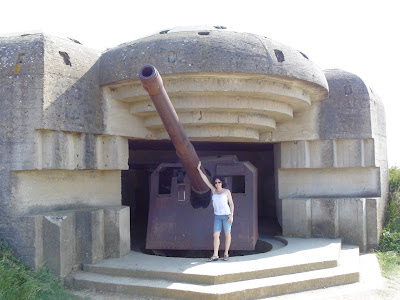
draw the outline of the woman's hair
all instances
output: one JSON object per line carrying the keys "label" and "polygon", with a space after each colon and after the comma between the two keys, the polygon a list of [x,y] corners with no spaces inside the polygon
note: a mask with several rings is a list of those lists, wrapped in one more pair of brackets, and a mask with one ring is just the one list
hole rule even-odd
{"label": "woman's hair", "polygon": [[212,179],[212,184],[215,188],[215,183],[216,179],[219,179],[222,183],[222,188],[226,187],[225,186],[225,183],[222,176],[215,175]]}

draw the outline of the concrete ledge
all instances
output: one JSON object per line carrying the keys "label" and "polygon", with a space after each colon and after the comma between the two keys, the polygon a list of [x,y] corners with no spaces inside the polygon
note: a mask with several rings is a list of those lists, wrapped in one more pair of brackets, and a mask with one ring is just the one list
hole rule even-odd
{"label": "concrete ledge", "polygon": [[[239,257],[231,257],[228,264],[220,260],[212,264],[206,263],[205,259],[171,258],[149,255],[133,251],[122,259],[109,259],[96,264],[87,264],[83,266],[83,271],[118,276],[124,276],[171,280],[200,284],[218,284],[243,280],[269,277],[320,269],[336,267],[341,247],[340,239],[309,239],[285,238],[288,242],[287,246],[265,253]],[[138,267],[137,261],[141,261]],[[322,252],[318,250],[326,249]]]}
{"label": "concrete ledge", "polygon": [[354,167],[349,168],[308,168],[278,169],[279,199],[290,198],[333,198],[372,197],[380,197],[381,193],[380,176],[380,169],[376,167]]}
{"label": "concrete ledge", "polygon": [[105,255],[116,257],[121,257],[129,253],[130,249],[130,244],[129,207],[121,206],[113,207],[100,207],[62,211],[49,212],[45,212],[35,215],[21,217],[19,220],[22,227],[30,230],[30,235],[25,239],[26,245],[18,254],[28,258],[23,261],[34,269],[38,269],[44,265],[54,272],[57,276],[64,277],[68,275],[77,264],[88,263],[96,263],[104,259]]}
{"label": "concrete ledge", "polygon": [[11,172],[12,185],[11,196],[14,200],[15,214],[20,216],[37,214],[42,215],[47,213],[93,207],[119,206],[121,202],[121,170],[32,170],[30,171],[23,171]]}
{"label": "concrete ledge", "polygon": [[[277,250],[266,253],[242,257],[232,257],[229,262],[220,261],[213,263],[207,263],[203,260],[186,258],[186,259],[157,257],[134,252],[122,259],[112,259],[104,261],[96,265],[86,265],[84,269],[91,272],[77,272],[70,277],[69,284],[76,289],[95,289],[101,291],[137,295],[153,296],[165,298],[182,299],[250,299],[273,296],[343,284],[351,283],[359,281],[359,252],[357,247],[353,247],[340,251],[340,240],[306,239],[289,238],[287,246]],[[207,282],[203,280],[197,280],[202,277],[226,278],[222,281]],[[182,280],[185,275],[192,280],[190,282]],[[313,263],[326,261],[326,263],[318,266]],[[141,263],[140,268],[135,266],[139,259]],[[325,260],[329,257],[334,259],[329,262]],[[260,270],[269,270],[261,275]],[[166,277],[167,272],[170,276]]]}

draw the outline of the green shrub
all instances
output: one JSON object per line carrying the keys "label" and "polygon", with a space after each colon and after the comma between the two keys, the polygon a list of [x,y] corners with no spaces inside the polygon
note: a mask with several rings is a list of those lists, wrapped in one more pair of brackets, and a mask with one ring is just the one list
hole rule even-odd
{"label": "green shrub", "polygon": [[393,167],[389,169],[389,202],[386,209],[386,218],[385,229],[391,232],[400,232],[400,171],[397,167]]}
{"label": "green shrub", "polygon": [[382,231],[380,245],[380,251],[393,251],[400,254],[400,171],[397,167],[393,167],[389,169],[389,202],[386,208],[386,218],[384,230]]}
{"label": "green shrub", "polygon": [[391,167],[389,170],[389,187],[390,193],[398,193],[400,190],[400,169],[396,167]]}
{"label": "green shrub", "polygon": [[65,290],[59,278],[46,269],[43,269],[38,272],[34,272],[29,268],[21,263],[13,254],[9,247],[5,243],[0,241],[0,299],[8,299],[6,300],[21,299],[80,299],[72,295]]}
{"label": "green shrub", "polygon": [[385,226],[382,232],[380,242],[378,256],[383,273],[387,278],[398,273],[400,269],[400,169],[396,167],[389,168],[389,201],[386,210]]}
{"label": "green shrub", "polygon": [[380,246],[380,250],[383,251],[393,251],[400,254],[400,232],[396,231],[392,232],[386,229],[384,229],[381,236]]}

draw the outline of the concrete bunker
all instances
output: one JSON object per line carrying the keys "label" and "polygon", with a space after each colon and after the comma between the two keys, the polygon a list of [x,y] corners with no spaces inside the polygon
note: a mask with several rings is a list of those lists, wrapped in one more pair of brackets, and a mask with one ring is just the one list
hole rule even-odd
{"label": "concrete bunker", "polygon": [[[157,67],[185,131],[202,155],[234,154],[257,165],[263,181],[258,187],[265,198],[258,200],[261,233],[265,216],[277,220],[281,227],[283,236],[310,237],[340,237],[344,242],[358,245],[362,252],[378,246],[388,192],[385,121],[383,102],[358,76],[341,70],[322,70],[307,56],[295,49],[265,37],[208,26],[197,28],[176,28],[110,49],[102,53],[69,40],[38,33],[0,38],[1,120],[0,133],[4,138],[0,144],[0,237],[6,240],[25,263],[36,269],[46,263],[59,276],[67,276],[76,265],[97,262],[107,257],[121,257],[130,252],[130,233],[133,241],[145,228],[138,220],[146,209],[147,190],[134,190],[146,185],[148,172],[165,157],[167,161],[176,154],[168,148],[168,136],[148,96],[141,86],[137,73],[143,65],[151,64]],[[133,207],[132,230],[129,225],[129,206]]]}

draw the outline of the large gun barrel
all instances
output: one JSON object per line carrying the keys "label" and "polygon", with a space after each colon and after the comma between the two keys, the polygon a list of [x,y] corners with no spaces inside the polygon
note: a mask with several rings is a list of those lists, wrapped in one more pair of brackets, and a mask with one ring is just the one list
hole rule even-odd
{"label": "large gun barrel", "polygon": [[197,169],[199,158],[193,146],[189,140],[186,134],[175,110],[163,85],[162,79],[159,73],[155,67],[151,65],[145,65],[140,69],[139,76],[140,79],[144,88],[150,96],[155,107],[165,127],[176,150],[176,152],[191,182],[193,191],[199,194],[203,194],[209,191],[209,188],[202,179]]}

